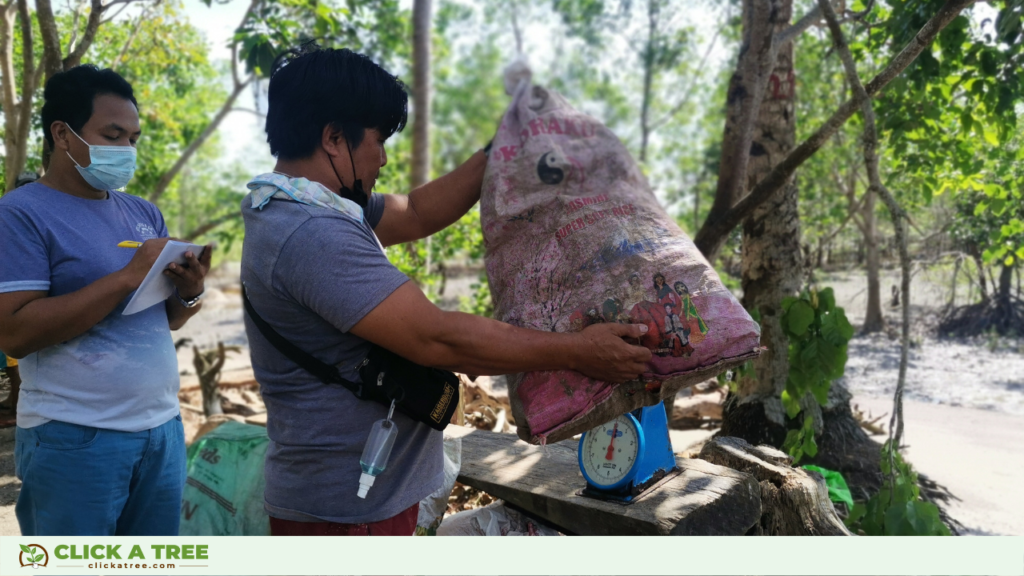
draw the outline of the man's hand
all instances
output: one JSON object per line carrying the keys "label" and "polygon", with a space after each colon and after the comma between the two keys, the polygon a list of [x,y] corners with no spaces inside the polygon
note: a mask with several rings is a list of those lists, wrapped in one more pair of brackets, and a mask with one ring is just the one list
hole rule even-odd
{"label": "man's hand", "polygon": [[205,245],[202,255],[198,258],[190,251],[185,254],[186,261],[184,265],[171,263],[163,273],[172,280],[181,298],[189,300],[203,293],[204,289],[204,279],[209,270],[214,244]]}
{"label": "man's hand", "polygon": [[577,334],[578,342],[574,369],[591,378],[608,382],[619,383],[639,378],[646,369],[646,365],[652,358],[652,352],[645,347],[627,343],[625,339],[638,340],[648,331],[648,326],[641,324],[602,323],[589,326]]}
{"label": "man's hand", "polygon": [[136,249],[131,261],[120,271],[131,291],[139,287],[167,243],[171,239],[167,238],[158,238],[145,241],[140,247]]}

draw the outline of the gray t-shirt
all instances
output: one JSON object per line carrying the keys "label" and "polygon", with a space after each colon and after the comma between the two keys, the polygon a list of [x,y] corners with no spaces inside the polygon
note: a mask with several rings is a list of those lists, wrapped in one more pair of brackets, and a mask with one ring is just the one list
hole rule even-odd
{"label": "gray t-shirt", "polygon": [[[361,453],[372,423],[387,416],[387,406],[357,399],[347,388],[324,384],[279,353],[261,334],[246,314],[245,325],[250,344],[253,368],[267,409],[269,444],[265,465],[265,508],[271,516],[287,520],[369,523],[393,517],[435,491],[443,482],[442,433],[396,412],[393,418],[399,432],[385,471],[380,474],[364,500],[357,497]],[[338,366],[345,378],[358,382],[357,367],[369,351],[370,343],[347,332],[408,279],[386,259],[372,229],[382,219],[384,198],[373,193],[362,221],[332,209],[273,199],[261,210],[252,208],[251,195],[247,195],[241,205],[245,224],[241,277],[255,310],[285,338],[324,362]]]}

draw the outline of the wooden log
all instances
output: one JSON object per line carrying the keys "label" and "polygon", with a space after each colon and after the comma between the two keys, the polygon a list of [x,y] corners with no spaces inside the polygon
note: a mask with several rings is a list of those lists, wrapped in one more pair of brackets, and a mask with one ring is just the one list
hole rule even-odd
{"label": "wooden log", "polygon": [[752,446],[743,439],[732,437],[717,437],[710,440],[700,452],[700,458],[711,463],[748,473],[758,481],[760,487],[761,517],[754,532],[759,535],[851,535],[838,516],[830,500],[824,479],[818,474],[790,467],[791,458],[786,454],[770,446]]}
{"label": "wooden log", "polygon": [[571,440],[545,446],[533,446],[517,440],[516,436],[466,428],[451,427],[445,432],[462,438],[462,464],[458,481],[486,492],[571,533],[586,535],[742,535],[752,528],[761,516],[760,488],[750,475],[695,459],[677,458],[681,472],[635,502],[628,505],[579,496],[575,494],[586,485],[579,471],[575,441]]}

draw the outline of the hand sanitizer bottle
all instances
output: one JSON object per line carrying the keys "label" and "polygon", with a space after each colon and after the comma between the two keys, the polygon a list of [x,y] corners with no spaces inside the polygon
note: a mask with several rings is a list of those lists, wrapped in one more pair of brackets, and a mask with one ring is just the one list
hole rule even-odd
{"label": "hand sanitizer bottle", "polygon": [[397,426],[391,419],[394,410],[395,402],[392,402],[387,418],[376,422],[372,426],[360,460],[362,472],[359,482],[358,497],[365,498],[376,477],[385,470],[386,465],[397,435]]}

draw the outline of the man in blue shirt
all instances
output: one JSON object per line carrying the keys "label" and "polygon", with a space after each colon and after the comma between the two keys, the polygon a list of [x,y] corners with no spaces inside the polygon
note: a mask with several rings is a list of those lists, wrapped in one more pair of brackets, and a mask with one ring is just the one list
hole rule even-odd
{"label": "man in blue shirt", "polygon": [[[196,312],[212,250],[208,245],[200,257],[189,253],[185,267],[173,264],[164,272],[176,285],[176,294],[162,304],[131,315],[122,314],[130,295],[138,288],[168,239],[162,214],[151,203],[115,189],[123,188],[134,174],[136,143],[141,134],[137,104],[130,84],[114,72],[86,65],[55,75],[46,84],[41,115],[46,145],[52,153],[48,171],[39,181],[21,187],[0,198],[0,240],[7,257],[0,259],[0,350],[20,360],[23,382],[18,402],[15,459],[16,475],[24,483],[15,509],[23,535],[176,535],[185,473],[184,439],[176,394],[179,387],[178,368],[170,330],[179,328]],[[143,243],[137,250],[117,247],[125,239]]]}

